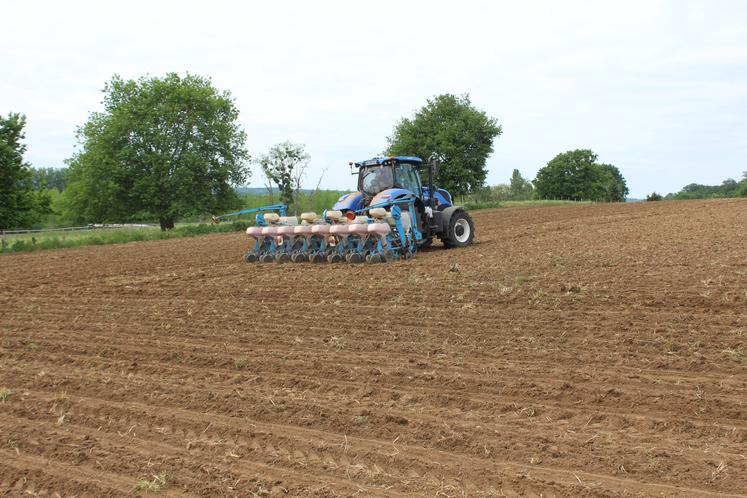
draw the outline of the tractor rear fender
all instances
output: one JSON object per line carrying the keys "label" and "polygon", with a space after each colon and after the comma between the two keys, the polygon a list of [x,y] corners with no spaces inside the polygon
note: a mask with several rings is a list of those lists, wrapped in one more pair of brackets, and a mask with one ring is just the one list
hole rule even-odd
{"label": "tractor rear fender", "polygon": [[457,212],[464,211],[464,207],[460,206],[450,206],[439,212],[440,216],[440,220],[435,220],[440,222],[438,226],[440,231],[436,234],[439,238],[443,238],[448,231],[448,230],[452,216]]}

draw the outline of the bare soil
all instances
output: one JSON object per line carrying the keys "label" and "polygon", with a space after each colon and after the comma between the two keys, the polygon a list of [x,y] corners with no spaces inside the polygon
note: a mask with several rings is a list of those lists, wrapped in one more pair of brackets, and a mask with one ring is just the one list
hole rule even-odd
{"label": "bare soil", "polygon": [[0,494],[15,496],[223,495],[334,496],[370,495],[493,496],[671,496],[745,495],[747,491],[747,199],[500,209],[475,212],[476,244],[466,249],[445,250],[438,244],[409,261],[378,265],[244,264],[245,236],[234,234],[0,256],[0,413]]}

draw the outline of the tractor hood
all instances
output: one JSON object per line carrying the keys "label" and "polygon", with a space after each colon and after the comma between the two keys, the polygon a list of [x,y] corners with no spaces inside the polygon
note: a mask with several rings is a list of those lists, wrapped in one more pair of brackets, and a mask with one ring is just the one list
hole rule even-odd
{"label": "tractor hood", "polygon": [[[353,192],[341,196],[333,206],[332,209],[335,210],[345,211],[350,210],[357,211],[365,208],[363,194],[360,192]],[[387,189],[375,195],[369,204],[375,204],[399,198],[408,195],[413,195],[413,193],[407,189],[397,188],[390,188],[392,189]]]}
{"label": "tractor hood", "polygon": [[335,210],[345,211],[346,210],[359,210],[363,208],[362,202],[363,200],[363,194],[360,192],[355,192],[342,195],[333,206],[332,209]]}

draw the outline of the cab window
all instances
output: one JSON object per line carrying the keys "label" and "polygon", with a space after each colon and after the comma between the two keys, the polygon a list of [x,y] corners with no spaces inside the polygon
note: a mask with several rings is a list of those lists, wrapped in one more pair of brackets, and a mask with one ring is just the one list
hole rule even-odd
{"label": "cab window", "polygon": [[396,164],[395,171],[395,184],[400,187],[411,191],[418,196],[421,196],[419,176],[412,164]]}
{"label": "cab window", "polygon": [[360,189],[365,193],[369,195],[374,195],[384,190],[391,188],[393,184],[392,172],[390,167],[382,166],[367,168],[360,179]]}

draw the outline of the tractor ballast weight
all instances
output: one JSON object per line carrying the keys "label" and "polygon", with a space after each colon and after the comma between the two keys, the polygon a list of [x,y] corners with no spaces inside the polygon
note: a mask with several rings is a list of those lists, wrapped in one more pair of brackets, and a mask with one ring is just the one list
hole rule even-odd
{"label": "tractor ballast weight", "polygon": [[[435,163],[426,164],[418,157],[399,156],[374,159],[350,164],[351,172],[354,165],[358,170],[358,191],[342,195],[330,210],[325,210],[320,217],[315,213],[304,213],[299,217],[285,217],[286,205],[277,205],[257,208],[257,225],[246,230],[254,242],[245,255],[245,261],[313,261],[380,262],[411,258],[419,248],[428,246],[434,238],[439,238],[447,248],[468,246],[472,243],[475,231],[472,219],[463,207],[454,205],[451,194],[446,190],[434,187]],[[427,167],[427,187],[422,186],[421,173]],[[253,210],[244,210],[227,216],[242,214]],[[275,213],[262,214],[268,211],[279,211]]]}

